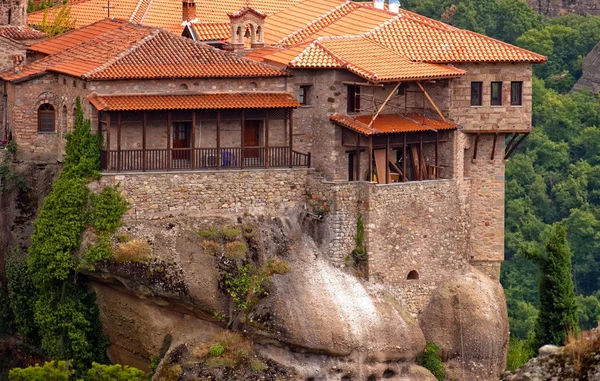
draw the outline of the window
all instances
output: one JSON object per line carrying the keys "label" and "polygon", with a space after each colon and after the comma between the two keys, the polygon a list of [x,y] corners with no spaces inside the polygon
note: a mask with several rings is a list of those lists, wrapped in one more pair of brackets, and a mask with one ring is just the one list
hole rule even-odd
{"label": "window", "polygon": [[299,96],[298,100],[300,104],[301,105],[305,106],[310,105],[310,90],[311,86],[309,85],[303,85],[299,87]]}
{"label": "window", "polygon": [[358,112],[360,109],[360,86],[356,85],[348,85],[347,88],[347,112]]}
{"label": "window", "polygon": [[482,97],[483,83],[481,82],[471,82],[471,106],[482,106]]}
{"label": "window", "polygon": [[514,106],[521,106],[523,103],[523,82],[511,82],[511,105]]}
{"label": "window", "polygon": [[491,105],[494,106],[501,106],[502,104],[502,82],[492,82],[491,85]]}
{"label": "window", "polygon": [[55,133],[55,108],[51,105],[46,103],[41,105],[38,109],[38,132],[45,133]]}

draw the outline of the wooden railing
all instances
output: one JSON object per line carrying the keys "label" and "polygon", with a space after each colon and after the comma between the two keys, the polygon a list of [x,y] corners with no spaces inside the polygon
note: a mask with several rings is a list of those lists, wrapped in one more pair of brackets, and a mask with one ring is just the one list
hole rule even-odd
{"label": "wooden railing", "polygon": [[116,151],[101,150],[100,162],[102,170],[109,171],[141,171],[174,170],[219,169],[266,168],[306,167],[310,168],[311,160],[310,153],[306,154],[292,150],[290,155],[290,147],[276,147],[216,148],[194,148],[152,149],[132,149]]}

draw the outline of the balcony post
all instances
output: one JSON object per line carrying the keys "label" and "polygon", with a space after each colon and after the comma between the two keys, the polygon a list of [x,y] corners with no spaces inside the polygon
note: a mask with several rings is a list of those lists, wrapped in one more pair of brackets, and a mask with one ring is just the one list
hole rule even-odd
{"label": "balcony post", "polygon": [[196,137],[195,139],[196,121],[196,110],[192,110],[192,116],[191,137],[191,145],[190,159],[191,169],[195,169],[196,168],[195,161],[195,143]]}
{"label": "balcony post", "polygon": [[110,154],[110,138],[111,118],[111,111],[107,112],[107,131],[106,144],[106,148],[107,160],[106,158],[107,166],[107,170],[109,171],[111,167],[110,160],[111,155]]}
{"label": "balcony post", "polygon": [[357,162],[356,169],[356,181],[360,181],[360,135],[357,131],[356,136],[357,134],[356,151],[356,158]]}
{"label": "balcony post", "polygon": [[147,156],[146,149],[146,136],[147,116],[147,111],[145,110],[143,111],[142,124],[142,170],[145,171],[146,169],[146,159],[147,161],[146,154]]}
{"label": "balcony post", "polygon": [[268,168],[270,163],[269,164],[270,159],[269,140],[269,109],[266,109],[265,112],[265,140],[264,138],[265,144],[264,143],[265,148],[264,159],[265,168]]}
{"label": "balcony post", "polygon": [[172,129],[172,111],[170,110],[168,111],[167,122],[167,159],[166,157],[167,170],[171,170],[172,166],[172,153],[171,149]]}
{"label": "balcony post", "polygon": [[117,116],[117,170],[120,171],[121,169],[121,117],[121,111],[118,111]]}
{"label": "balcony post", "polygon": [[221,111],[220,108],[217,112],[216,128],[217,128],[216,138],[217,156],[217,168],[219,168],[220,170],[221,164],[221,158],[220,137],[220,127],[221,115]]}
{"label": "balcony post", "polygon": [[240,168],[244,169],[245,153],[245,143],[244,139],[245,129],[245,109],[242,109],[241,112],[241,155],[239,166],[240,164]]}
{"label": "balcony post", "polygon": [[290,168],[293,168],[293,109],[289,109],[288,115],[289,131],[289,164]]}

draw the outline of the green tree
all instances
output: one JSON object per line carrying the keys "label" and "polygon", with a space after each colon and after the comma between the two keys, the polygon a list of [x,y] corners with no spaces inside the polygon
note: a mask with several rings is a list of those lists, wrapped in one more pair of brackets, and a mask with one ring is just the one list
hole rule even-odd
{"label": "green tree", "polygon": [[65,361],[55,361],[53,362],[47,362],[41,367],[38,365],[32,366],[25,368],[16,368],[9,371],[9,381],[68,381],[70,376],[73,374],[69,363]]}
{"label": "green tree", "polygon": [[127,366],[118,365],[103,365],[94,362],[91,369],[88,370],[87,375],[87,381],[143,381],[145,378],[145,374],[139,369]]}
{"label": "green tree", "polygon": [[535,27],[539,24],[539,16],[524,0],[501,0],[498,7],[496,16],[497,20],[497,25],[496,30],[491,33],[491,37],[495,37],[512,44],[525,32]]}
{"label": "green tree", "polygon": [[[47,8],[45,9],[41,24],[39,27],[40,31],[46,33],[50,38],[60,34],[67,32],[75,27],[75,20],[72,19],[71,14],[71,7],[67,5],[64,5],[57,8]],[[52,9],[52,14],[50,17],[50,12]]]}
{"label": "green tree", "polygon": [[540,306],[535,328],[535,337],[534,344],[538,346],[548,344],[563,345],[568,334],[577,331],[577,305],[572,278],[571,254],[566,235],[566,228],[560,224],[553,224],[549,237],[545,244],[545,253],[541,252],[538,248],[531,245],[524,246],[521,253],[536,264],[540,270],[539,292]]}

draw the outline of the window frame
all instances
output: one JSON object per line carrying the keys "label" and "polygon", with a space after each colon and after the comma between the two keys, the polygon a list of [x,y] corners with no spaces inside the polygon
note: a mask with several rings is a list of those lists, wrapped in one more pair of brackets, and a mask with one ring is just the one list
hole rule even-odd
{"label": "window frame", "polygon": [[[52,134],[56,133],[56,110],[52,104],[48,103],[44,103],[39,106],[37,111],[38,127],[38,133],[47,134]],[[43,129],[42,124],[42,115],[52,115],[52,130]]]}
{"label": "window frame", "polygon": [[[483,106],[483,82],[481,81],[472,81],[471,84],[471,98],[470,103],[471,101],[471,107],[479,107]],[[476,104],[473,103],[474,87],[474,85],[478,85],[479,89],[479,94],[478,99]]]}
{"label": "window frame", "polygon": [[311,106],[311,91],[312,85],[300,85],[299,88],[299,93],[298,100],[300,105],[304,107],[309,106]]}
{"label": "window frame", "polygon": [[[498,107],[503,105],[503,82],[499,81],[492,81],[490,84],[490,105],[493,107]],[[498,85],[498,102],[494,104],[494,85]]]}
{"label": "window frame", "polygon": [[[521,81],[512,81],[511,84],[511,98],[510,102],[511,106],[523,106],[523,82]],[[519,88],[518,93],[519,98],[516,104],[514,101],[514,85],[518,85]]]}
{"label": "window frame", "polygon": [[354,84],[347,84],[347,113],[356,113],[360,111],[360,93],[361,93],[360,89],[360,85]]}

